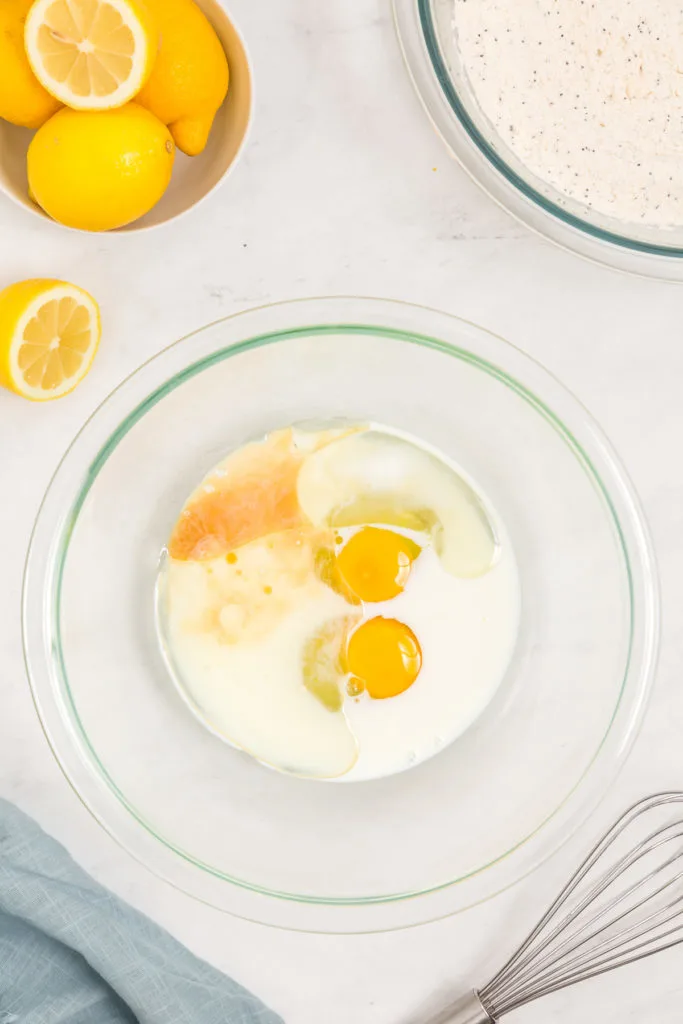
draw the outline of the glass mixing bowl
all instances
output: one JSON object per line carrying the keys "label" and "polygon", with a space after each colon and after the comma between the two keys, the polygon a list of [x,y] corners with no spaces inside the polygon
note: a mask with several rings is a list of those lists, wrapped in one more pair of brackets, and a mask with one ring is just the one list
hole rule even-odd
{"label": "glass mixing bowl", "polygon": [[[79,433],[54,476],[37,518],[27,563],[24,599],[25,652],[35,701],[50,744],[74,789],[105,829],[152,871],[214,907],[269,924],[324,931],[369,931],[409,926],[468,907],[514,883],[559,846],[598,800],[631,746],[651,687],[658,633],[656,573],[647,531],[630,483],[606,440],[578,401],[531,358],[479,327],[428,309],[374,299],[312,299],[262,308],[215,323],[177,343],[147,363],[112,393]],[[154,590],[159,556],[178,511],[198,480],[229,450],[280,425],[333,418],[377,421],[425,439],[462,465],[487,493],[511,534],[522,581],[522,618],[516,653],[497,696],[469,732],[431,760],[392,778],[341,785],[280,775],[214,737],[188,710],[167,674],[155,631]]]}
{"label": "glass mixing bowl", "polygon": [[479,106],[464,69],[453,29],[454,0],[393,0],[394,15],[400,43],[411,79],[431,121],[453,154],[476,182],[497,202],[529,227],[556,243],[585,257],[625,271],[676,281],[683,280],[683,227],[666,229],[622,221],[603,215],[587,206],[571,199],[533,174],[506,145]]}

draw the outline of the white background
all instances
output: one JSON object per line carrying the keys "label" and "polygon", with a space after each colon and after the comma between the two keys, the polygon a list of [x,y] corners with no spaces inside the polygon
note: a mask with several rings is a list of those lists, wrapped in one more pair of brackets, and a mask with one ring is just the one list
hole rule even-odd
{"label": "white background", "polygon": [[[683,630],[683,533],[683,292],[679,287],[621,276],[549,247],[496,208],[448,158],[412,92],[399,54],[387,0],[232,0],[231,10],[246,35],[255,64],[257,103],[255,130],[246,157],[222,190],[181,222],[138,236],[91,236],[59,230],[0,200],[0,286],[33,275],[62,277],[88,288],[102,304],[103,344],[90,376],[70,398],[40,407],[0,393],[0,792],[37,817],[96,877],[166,926],[186,944],[254,990],[294,1024],[421,1024],[424,1005],[437,992],[483,981],[537,915],[590,838],[631,800],[655,789],[683,787]],[[459,314],[499,333],[539,359],[582,399],[607,431],[633,476],[652,526],[661,568],[665,620],[658,684],[646,724],[625,771],[580,837],[530,880],[484,907],[439,924],[385,936],[323,937],[278,932],[222,916],[167,888],[130,859],[92,821],[64,781],[48,750],[30,700],[21,654],[19,611],[22,565],[32,521],[52,471],[74,433],[115,384],[160,348],[209,321],[250,306],[291,297],[349,293],[406,299]],[[522,1021],[678,1024],[683,993],[683,952],[676,952],[551,998],[517,1014]]]}

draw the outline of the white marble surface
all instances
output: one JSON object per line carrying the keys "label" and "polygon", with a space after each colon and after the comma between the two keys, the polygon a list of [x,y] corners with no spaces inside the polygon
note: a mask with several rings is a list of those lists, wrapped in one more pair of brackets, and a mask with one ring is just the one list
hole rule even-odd
{"label": "white marble surface", "polygon": [[[85,236],[47,225],[0,201],[0,285],[28,276],[63,276],[91,290],[101,301],[105,330],[101,351],[88,380],[68,399],[39,408],[0,393],[0,707],[0,792],[36,816],[94,875],[168,927],[182,941],[259,993],[293,1024],[401,1024],[422,1019],[421,1007],[434,991],[482,979],[542,908],[545,897],[576,859],[576,850],[630,800],[652,789],[681,787],[683,548],[680,524],[683,484],[680,469],[683,292],[678,287],[623,277],[558,251],[534,237],[494,206],[448,158],[411,91],[397,47],[387,0],[231,0],[254,56],[258,102],[255,129],[247,156],[223,191],[179,224],[137,237]],[[101,832],[73,795],[49,753],[31,704],[21,654],[19,603],[23,557],[32,521],[51,472],[73,434],[110,389],[143,360],[188,331],[225,314],[272,300],[326,293],[355,293],[407,299],[458,313],[500,333],[538,358],[578,394],[604,426],[629,467],[650,518],[661,566],[665,618],[658,688],[642,734],[626,768],[579,841],[515,891],[457,919],[403,933],[356,938],[292,935],[233,920],[199,905],[148,875]],[[677,952],[549,999],[517,1015],[523,1021],[671,1024],[679,1022],[683,988],[682,953]]]}

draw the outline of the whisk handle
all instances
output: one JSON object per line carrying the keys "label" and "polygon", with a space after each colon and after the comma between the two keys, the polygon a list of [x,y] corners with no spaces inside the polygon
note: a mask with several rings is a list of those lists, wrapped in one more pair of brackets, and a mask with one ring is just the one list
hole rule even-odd
{"label": "whisk handle", "polygon": [[477,992],[473,991],[451,1006],[447,1012],[438,1018],[434,1024],[497,1024],[485,1009]]}

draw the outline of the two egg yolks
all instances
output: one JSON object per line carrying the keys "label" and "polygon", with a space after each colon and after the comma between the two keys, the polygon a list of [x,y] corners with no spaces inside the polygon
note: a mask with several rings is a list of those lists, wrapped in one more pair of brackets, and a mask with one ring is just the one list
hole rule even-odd
{"label": "two egg yolks", "polygon": [[[418,640],[408,626],[395,619],[378,616],[362,623],[350,636],[346,649],[346,660],[349,672],[362,686],[372,698],[381,699],[397,696],[409,688],[417,678],[422,664],[422,654]],[[363,602],[375,603],[390,600],[403,591],[409,578],[413,562],[420,553],[420,547],[407,537],[389,530],[366,526],[355,534],[337,555],[337,568],[348,587]]]}

